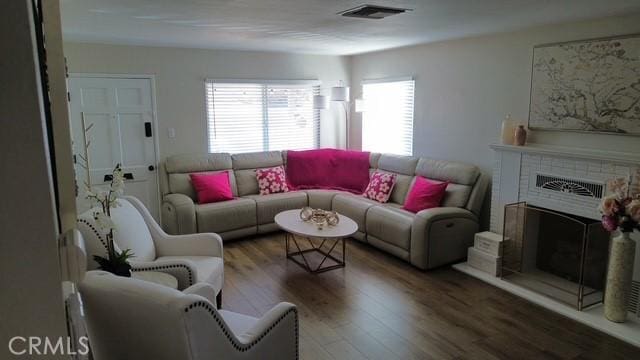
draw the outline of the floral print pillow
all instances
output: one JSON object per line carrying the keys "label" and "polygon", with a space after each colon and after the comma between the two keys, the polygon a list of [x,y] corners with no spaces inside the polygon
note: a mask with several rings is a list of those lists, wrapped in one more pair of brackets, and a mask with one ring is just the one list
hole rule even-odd
{"label": "floral print pillow", "polygon": [[278,167],[265,168],[256,170],[256,176],[260,193],[260,195],[266,195],[276,193],[288,192],[289,190],[287,185],[286,180],[285,172],[283,166],[276,166]]}
{"label": "floral print pillow", "polygon": [[369,183],[363,194],[367,198],[377,201],[381,203],[386,203],[389,199],[394,186],[396,182],[396,176],[395,174],[380,172],[376,171],[371,175]]}

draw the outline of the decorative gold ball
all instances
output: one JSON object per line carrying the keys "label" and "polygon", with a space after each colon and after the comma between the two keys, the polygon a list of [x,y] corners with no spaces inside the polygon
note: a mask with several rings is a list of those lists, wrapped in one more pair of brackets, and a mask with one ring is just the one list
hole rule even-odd
{"label": "decorative gold ball", "polygon": [[304,221],[310,221],[313,215],[314,211],[315,210],[308,206],[307,207],[303,207],[300,212],[300,218]]}

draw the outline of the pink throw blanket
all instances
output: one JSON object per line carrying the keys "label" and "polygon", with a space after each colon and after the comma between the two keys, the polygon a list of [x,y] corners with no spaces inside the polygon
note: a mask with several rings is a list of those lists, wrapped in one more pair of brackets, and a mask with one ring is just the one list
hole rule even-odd
{"label": "pink throw blanket", "polygon": [[287,151],[286,177],[289,185],[292,189],[331,189],[342,190],[361,194],[369,183],[369,152],[332,149],[319,149],[304,151]]}

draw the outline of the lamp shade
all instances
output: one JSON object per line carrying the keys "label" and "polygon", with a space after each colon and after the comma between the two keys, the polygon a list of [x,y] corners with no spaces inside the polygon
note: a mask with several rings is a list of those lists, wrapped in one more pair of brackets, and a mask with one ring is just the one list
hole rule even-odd
{"label": "lamp shade", "polygon": [[321,95],[314,95],[313,98],[313,109],[327,109],[329,106],[329,100],[327,96]]}
{"label": "lamp shade", "polygon": [[349,101],[349,96],[350,88],[346,86],[337,86],[331,88],[331,100],[334,101]]}

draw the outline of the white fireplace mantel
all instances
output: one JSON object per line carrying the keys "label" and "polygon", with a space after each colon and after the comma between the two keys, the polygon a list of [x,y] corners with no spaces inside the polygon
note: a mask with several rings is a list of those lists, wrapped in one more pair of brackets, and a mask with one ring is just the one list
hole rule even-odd
{"label": "white fireplace mantel", "polygon": [[519,146],[499,144],[493,144],[489,146],[494,150],[527,153],[532,153],[551,156],[569,157],[590,160],[597,160],[631,164],[640,164],[640,138],[639,141],[639,152],[635,153],[608,151],[583,148],[560,146],[541,144],[528,144],[524,146]]}
{"label": "white fireplace mantel", "polygon": [[[640,188],[640,153],[631,153],[539,144],[531,144],[524,146],[494,144],[489,146],[495,151],[495,159],[493,173],[491,211],[491,230],[497,233],[502,233],[502,225],[503,207],[507,204],[524,201],[531,204],[566,213],[597,219],[601,216],[597,209],[603,195],[611,191],[607,187],[607,183],[613,180],[620,179],[633,182],[632,186]],[[545,176],[549,179],[589,186],[600,187],[600,193],[592,198],[576,195],[566,192],[555,192],[550,189],[539,187],[540,176]]]}

